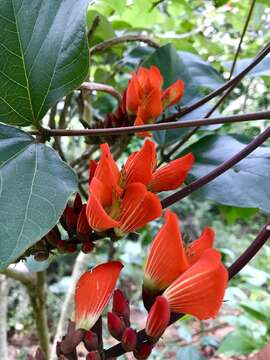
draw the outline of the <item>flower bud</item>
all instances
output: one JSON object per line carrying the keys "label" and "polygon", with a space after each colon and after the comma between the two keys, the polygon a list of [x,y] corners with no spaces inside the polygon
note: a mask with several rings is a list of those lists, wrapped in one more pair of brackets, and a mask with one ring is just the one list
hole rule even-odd
{"label": "flower bud", "polygon": [[57,248],[60,253],[64,253],[66,252],[67,242],[68,241],[62,240],[58,240],[57,244]]}
{"label": "flower bud", "polygon": [[94,244],[91,242],[85,242],[87,243],[83,243],[81,249],[82,252],[86,254],[90,253],[92,252],[94,248]]}
{"label": "flower bud", "polygon": [[139,345],[133,353],[135,358],[139,360],[143,360],[147,359],[150,355],[152,351],[153,346],[150,344],[146,342],[140,345]]}
{"label": "flower bud", "polygon": [[85,346],[88,351],[98,350],[98,339],[96,333],[92,332],[94,331],[88,330],[90,331],[87,331],[83,340]]}
{"label": "flower bud", "polygon": [[73,204],[73,209],[75,213],[76,214],[78,215],[81,211],[82,210],[82,206],[83,206],[81,197],[79,193],[77,193]]}
{"label": "flower bud", "polygon": [[86,205],[85,203],[82,207],[77,223],[77,234],[83,240],[88,238],[91,231],[91,228],[88,222],[86,215]]}
{"label": "flower bud", "polygon": [[111,312],[108,312],[107,317],[108,328],[111,335],[116,339],[120,341],[122,337],[123,333],[125,329],[125,326],[123,322],[120,318],[120,317],[115,314]]}
{"label": "flower bud", "polygon": [[156,342],[159,339],[166,329],[169,323],[170,317],[170,311],[168,302],[166,298],[162,296],[158,296],[153,306],[152,306],[148,315],[146,326],[146,334],[150,337],[154,339]]}
{"label": "flower bud", "polygon": [[101,360],[100,354],[96,351],[92,351],[88,353],[86,357],[86,360]]}
{"label": "flower bud", "polygon": [[132,351],[135,349],[137,342],[137,334],[135,330],[131,328],[126,328],[123,333],[121,343],[123,348],[128,352],[128,351]]}
{"label": "flower bud", "polygon": [[34,259],[39,262],[41,262],[47,260],[49,257],[49,253],[44,251],[40,251],[35,254],[34,255]]}
{"label": "flower bud", "polygon": [[66,248],[66,252],[69,253],[73,253],[77,251],[77,246],[74,244],[67,244]]}
{"label": "flower bud", "polygon": [[59,230],[57,226],[56,226],[46,235],[46,239],[48,243],[54,247],[58,245],[57,244],[58,240],[61,240],[61,235]]}
{"label": "flower bud", "polygon": [[120,317],[123,317],[128,327],[130,323],[130,321],[129,323],[130,315],[130,309],[129,304],[125,296],[121,290],[120,289],[116,289],[113,296],[113,306],[112,311]]}
{"label": "flower bud", "polygon": [[68,230],[74,232],[76,231],[78,216],[79,215],[75,213],[74,209],[68,206],[67,206],[64,213],[65,222]]}

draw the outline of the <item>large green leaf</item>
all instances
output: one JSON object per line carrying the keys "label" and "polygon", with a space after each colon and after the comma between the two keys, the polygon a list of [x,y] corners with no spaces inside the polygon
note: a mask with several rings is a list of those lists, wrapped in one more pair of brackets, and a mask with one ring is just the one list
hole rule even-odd
{"label": "large green leaf", "polygon": [[[267,147],[260,147],[232,168],[202,188],[198,193],[207,198],[222,204],[240,207],[255,208],[259,208],[270,213],[270,179],[268,175],[270,172],[270,149]],[[187,149],[187,151],[191,151],[195,156],[195,164],[190,173],[189,181],[202,177],[230,158],[246,146],[247,139],[229,135],[208,135],[203,138]]]}
{"label": "large green leaf", "polygon": [[0,244],[1,248],[0,257],[0,268],[4,268],[11,262],[15,260],[29,247],[40,239],[56,224],[62,213],[69,197],[77,188],[77,180],[75,175],[71,168],[59,158],[58,154],[52,149],[43,144],[39,144],[35,142],[34,138],[23,132],[12,127],[0,124],[0,237]]}
{"label": "large green leaf", "polygon": [[233,355],[238,355],[249,354],[256,349],[256,342],[254,342],[251,338],[240,332],[230,332],[224,339],[221,345],[218,350],[218,353],[223,353],[230,356]]}
{"label": "large green leaf", "polygon": [[78,87],[87,75],[89,63],[88,47],[85,34],[85,13],[89,0],[55,0],[51,1],[45,0],[1,0],[0,5],[0,120],[2,122],[24,126],[34,123],[40,119],[46,114],[47,110],[66,94]]}

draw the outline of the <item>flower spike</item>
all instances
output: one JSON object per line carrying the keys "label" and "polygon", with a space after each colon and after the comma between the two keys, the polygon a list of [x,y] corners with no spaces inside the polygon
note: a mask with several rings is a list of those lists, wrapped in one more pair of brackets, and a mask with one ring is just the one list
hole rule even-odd
{"label": "flower spike", "polygon": [[78,328],[89,330],[93,327],[112,296],[116,283],[123,265],[118,261],[111,261],[113,262],[104,263],[95,267],[91,270],[84,273],[78,281],[75,293],[75,314],[76,328]]}

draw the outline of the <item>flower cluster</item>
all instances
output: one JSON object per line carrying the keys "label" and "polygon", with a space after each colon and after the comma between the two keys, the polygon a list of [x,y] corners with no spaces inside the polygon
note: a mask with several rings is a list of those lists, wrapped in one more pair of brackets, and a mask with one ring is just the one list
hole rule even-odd
{"label": "flower cluster", "polygon": [[[141,125],[153,123],[158,116],[160,116],[164,109],[178,103],[182,96],[184,89],[184,85],[182,81],[178,80],[164,91],[162,91],[163,79],[159,69],[154,65],[149,68],[140,67],[137,73],[131,72],[132,77],[128,84],[126,96],[126,108],[129,114],[135,116],[134,125]],[[142,133],[143,136],[149,136],[149,133]]]}
{"label": "flower cluster", "polygon": [[[139,67],[137,73],[133,72],[131,74],[131,78],[126,89],[123,94],[123,98],[121,102],[113,113],[108,113],[105,118],[104,127],[118,127],[134,125],[137,126],[154,123],[157,118],[162,114],[165,109],[178,103],[182,98],[184,90],[184,84],[182,80],[178,80],[166,89],[162,91],[163,83],[163,77],[158,67],[153,65],[149,68]],[[143,137],[152,135],[148,132],[142,132],[138,135]]]}
{"label": "flower cluster", "polygon": [[107,314],[107,323],[110,334],[121,343],[122,348],[126,351],[132,351],[136,359],[147,359],[156,343],[169,325],[173,314],[189,314],[201,319],[208,319],[216,316],[222,304],[225,290],[228,279],[228,273],[221,261],[221,257],[218,251],[213,248],[215,234],[211,228],[205,228],[199,238],[187,245],[183,243],[177,215],[170,211],[166,211],[164,224],[153,240],[151,244],[144,271],[143,292],[144,303],[149,312],[147,319],[145,332],[147,336],[143,341],[139,340],[138,334],[130,325],[130,308],[127,300],[120,289],[114,291],[116,283],[123,265],[118,261],[101,264],[82,275],[78,282],[75,295],[75,323],[70,341],[65,339],[59,344],[59,354],[67,354],[71,350],[70,343],[77,344],[82,341],[89,352],[87,359],[102,359],[102,334],[97,329],[98,320],[113,295],[113,302],[112,311]]}
{"label": "flower cluster", "polygon": [[194,159],[192,154],[188,154],[169,163],[157,169],[157,162],[155,145],[151,140],[146,140],[141,150],[130,155],[122,169],[120,171],[112,157],[108,144],[101,144],[102,153],[98,163],[91,161],[90,166],[89,189],[89,197],[86,209],[86,216],[90,225],[96,232],[101,233],[113,229],[116,236],[120,237],[127,233],[134,231],[142,227],[149,222],[161,216],[162,212],[160,200],[156,193],[168,190],[172,190],[178,188],[184,181],[188,172],[193,165]]}

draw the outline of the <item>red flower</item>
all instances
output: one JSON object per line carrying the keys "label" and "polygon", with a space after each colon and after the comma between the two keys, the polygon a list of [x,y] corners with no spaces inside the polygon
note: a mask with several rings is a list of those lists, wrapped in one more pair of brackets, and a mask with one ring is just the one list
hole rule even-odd
{"label": "red flower", "polygon": [[87,330],[91,329],[98,319],[112,296],[116,283],[123,265],[117,261],[113,261],[107,263],[101,264],[95,267],[91,270],[84,273],[78,281],[75,293],[75,316],[76,328],[79,328]]}
{"label": "red flower", "polygon": [[166,190],[171,190],[180,186],[183,182],[194,161],[193,155],[189,154],[171,162],[157,170],[156,167],[156,154],[155,145],[152,141],[147,140],[141,150],[130,155],[121,172],[118,168],[111,155],[108,144],[101,144],[102,154],[94,173],[92,173],[89,188],[90,195],[88,201],[86,211],[86,215],[90,226],[96,231],[102,232],[111,228],[115,228],[115,232],[120,236],[124,234],[135,230],[143,226],[161,215],[162,211],[160,200],[154,193]]}
{"label": "red flower", "polygon": [[[178,80],[163,92],[162,90],[163,78],[158,68],[153,65],[149,69],[140,67],[137,73],[131,72],[132,77],[128,85],[126,95],[126,108],[129,114],[136,116],[134,123],[134,125],[140,125],[153,123],[158,116],[160,116],[165,108],[177,103],[183,95],[184,85],[182,81]],[[149,136],[149,132],[139,134],[143,136]]]}
{"label": "red flower", "polygon": [[185,249],[178,225],[178,219],[174,213],[167,211],[165,218],[165,223],[154,239],[151,245],[145,268],[144,289],[145,292],[161,294],[164,291],[162,295],[168,302],[171,312],[184,313],[193,315],[200,319],[206,319],[216,316],[222,304],[224,294],[228,279],[228,273],[221,261],[221,257],[218,251],[212,248],[214,237],[214,233],[212,229],[206,228],[198,239]]}
{"label": "red flower", "polygon": [[146,331],[147,335],[156,340],[158,340],[166,329],[169,323],[170,317],[170,311],[169,304],[166,298],[162,296],[158,296],[154,304],[151,308],[147,319],[146,327]]}

